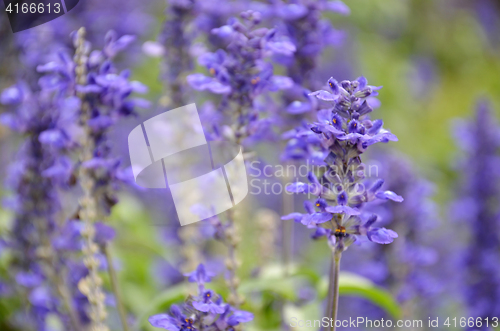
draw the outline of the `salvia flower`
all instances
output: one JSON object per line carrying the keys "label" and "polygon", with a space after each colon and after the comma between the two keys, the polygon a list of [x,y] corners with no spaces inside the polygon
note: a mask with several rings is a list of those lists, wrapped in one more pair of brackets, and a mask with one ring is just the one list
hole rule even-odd
{"label": "salvia flower", "polygon": [[[282,217],[286,219],[292,219],[314,229],[313,239],[325,237],[332,251],[332,259],[326,312],[336,324],[339,302],[339,286],[340,264],[342,254],[360,235],[378,244],[390,244],[398,235],[394,231],[377,226],[378,216],[366,212],[363,207],[374,199],[400,201],[404,199],[391,191],[382,191],[383,179],[376,180],[369,188],[365,188],[365,167],[360,156],[370,146],[376,143],[398,140],[393,134],[383,128],[381,120],[371,121],[367,115],[372,111],[366,99],[377,94],[378,87],[369,86],[365,78],[361,77],[356,80],[338,82],[331,77],[328,82],[330,91],[320,90],[309,94],[330,104],[330,108],[318,111],[318,121],[307,126],[309,131],[303,126],[298,129],[294,139],[305,140],[302,149],[312,140],[314,149],[325,156],[323,163],[324,167],[320,179],[311,171],[308,175],[309,183],[296,182],[287,186],[288,192],[303,193],[317,197],[314,206],[309,202],[305,203],[306,214],[293,213]],[[313,139],[309,139],[312,136],[321,140]],[[296,141],[291,143],[297,145]]]}
{"label": "salvia flower", "polygon": [[240,14],[244,22],[232,17],[227,24],[211,31],[225,40],[227,45],[224,49],[220,49],[215,52],[209,52],[202,54],[197,61],[208,70],[209,76],[198,73],[187,76],[187,82],[196,90],[207,91],[222,96],[222,100],[218,109],[228,111],[236,117],[231,127],[226,126],[224,130],[219,128],[220,135],[228,136],[238,141],[258,133],[261,125],[267,125],[266,119],[261,119],[257,105],[257,98],[267,92],[292,87],[292,82],[290,78],[273,74],[273,65],[264,59],[274,54],[293,54],[295,46],[288,41],[281,38],[274,29],[260,28],[255,27],[261,22],[261,13],[254,11],[247,11]]}
{"label": "salvia flower", "polygon": [[211,330],[234,331],[236,326],[253,320],[253,314],[233,308],[230,304],[224,303],[221,297],[211,290],[205,288],[205,283],[210,281],[211,277],[207,273],[204,266],[201,263],[196,270],[189,274],[189,281],[198,283],[199,287],[199,293],[195,296],[190,296],[181,306],[173,305],[170,309],[170,313],[156,315],[149,317],[149,322],[153,327],[162,328],[171,331],[182,331]]}
{"label": "salvia flower", "polygon": [[381,178],[365,188],[365,166],[361,161],[360,155],[370,146],[379,142],[397,141],[393,134],[382,128],[382,120],[371,121],[367,115],[372,111],[366,98],[377,94],[378,87],[369,86],[365,78],[361,77],[354,81],[343,81],[339,83],[332,78],[327,82],[331,91],[320,90],[310,94],[331,104],[331,108],[319,110],[317,122],[298,128],[291,143],[295,146],[300,145],[305,152],[312,151],[301,155],[309,159],[313,152],[323,156],[324,171],[319,179],[312,171],[308,176],[309,183],[295,182],[287,186],[288,192],[303,193],[318,197],[313,206],[308,200],[305,204],[306,214],[294,213],[283,217],[283,219],[292,219],[316,230],[313,236],[317,238],[326,236],[331,246],[341,251],[355,241],[357,236],[365,236],[371,241],[383,244],[391,243],[397,236],[395,232],[376,225],[378,216],[363,213],[363,206],[374,200],[391,200],[400,202],[404,199],[393,192],[381,189],[384,182]]}

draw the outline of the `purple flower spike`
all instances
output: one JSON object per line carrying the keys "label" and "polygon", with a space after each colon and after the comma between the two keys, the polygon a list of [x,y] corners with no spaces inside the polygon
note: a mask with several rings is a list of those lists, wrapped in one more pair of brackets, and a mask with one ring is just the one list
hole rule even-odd
{"label": "purple flower spike", "polygon": [[[291,138],[285,151],[287,159],[319,159],[319,164],[326,165],[326,169],[323,173],[320,181],[313,172],[308,174],[309,184],[298,182],[291,184],[286,190],[297,193],[309,193],[318,197],[314,207],[309,201],[305,203],[306,214],[292,213],[283,218],[298,220],[304,225],[315,230],[312,238],[326,237],[329,245],[337,251],[342,252],[356,240],[357,236],[366,236],[373,242],[384,244],[392,242],[397,235],[394,231],[383,228],[373,228],[372,224],[377,220],[377,216],[371,217],[363,226],[361,219],[365,219],[365,210],[374,199],[402,202],[404,198],[391,191],[380,191],[384,182],[382,179],[378,179],[365,191],[365,166],[361,160],[361,154],[376,143],[398,140],[393,134],[383,128],[383,122],[379,120],[372,121],[366,116],[374,110],[369,104],[367,98],[375,96],[380,87],[370,86],[363,76],[356,80],[339,82],[331,77],[327,83],[330,92],[322,89],[308,94],[329,105],[316,113],[317,121],[310,124],[304,124],[293,131],[289,131],[286,136]],[[327,221],[331,229],[325,229]],[[316,212],[316,206],[321,212]]]}

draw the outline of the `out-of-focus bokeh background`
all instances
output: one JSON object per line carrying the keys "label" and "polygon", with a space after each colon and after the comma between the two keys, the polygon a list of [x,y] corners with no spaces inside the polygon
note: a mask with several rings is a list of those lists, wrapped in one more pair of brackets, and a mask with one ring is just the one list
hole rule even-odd
{"label": "out-of-focus bokeh background", "polygon": [[[339,81],[364,75],[372,85],[383,85],[379,98],[381,106],[374,111],[373,117],[383,119],[385,125],[400,141],[379,146],[364,159],[370,164],[380,164],[394,157],[394,168],[382,167],[387,184],[394,182],[394,191],[404,196],[408,210],[397,210],[391,201],[385,211],[389,226],[401,227],[400,237],[392,244],[381,248],[370,243],[352,246],[344,257],[345,274],[340,313],[341,318],[356,317],[422,319],[426,331],[428,317],[469,317],[468,301],[475,299],[465,292],[463,279],[458,275],[467,271],[461,260],[473,240],[474,228],[456,219],[456,202],[472,192],[462,188],[464,179],[477,169],[466,164],[474,157],[463,152],[464,143],[452,133],[457,119],[473,122],[479,100],[488,100],[493,122],[500,114],[500,2],[495,0],[349,0],[350,16],[324,12],[334,27],[345,32],[342,44],[325,48],[315,75],[316,82],[326,82],[332,75]],[[170,193],[162,191],[123,190],[120,194],[120,202],[113,208],[109,222],[118,232],[112,246],[124,301],[133,330],[153,330],[147,323],[147,316],[164,311],[173,303],[183,301],[189,288],[182,275],[186,271],[185,258],[204,253],[193,258],[223,275],[225,247],[208,239],[211,230],[209,224],[199,224],[180,231]],[[248,299],[244,307],[256,314],[247,330],[278,330],[291,329],[283,319],[292,315],[313,320],[322,316],[322,300],[325,294],[329,250],[325,243],[311,241],[302,224],[294,224],[290,278],[283,275],[283,225],[280,217],[286,208],[302,212],[303,197],[250,195],[235,211],[243,242],[239,248],[241,290]],[[126,52],[116,59],[117,67],[131,69],[131,77],[150,87],[145,97],[154,104],[148,109],[138,109],[139,116],[119,122],[111,131],[114,153],[129,165],[126,136],[139,122],[165,110],[164,85],[160,78],[162,59],[144,55],[142,44],[157,39],[166,18],[164,10],[169,4],[162,1],[82,1],[74,11],[52,22],[13,35],[0,5],[0,89],[7,88],[20,79],[36,81],[36,66],[46,62],[57,49],[71,48],[70,33],[82,25],[88,29],[89,38],[97,48],[103,47],[104,33],[112,28],[120,34],[135,34],[137,39]],[[0,178],[4,184],[8,179],[7,168],[16,157],[22,136],[0,125]],[[23,330],[16,312],[22,306],[16,298],[0,296],[0,330]],[[279,140],[257,146],[259,160],[275,164],[279,163],[284,143]],[[500,307],[500,282],[493,281],[490,294],[478,291],[478,297],[491,295],[484,305]],[[7,237],[12,223],[12,212],[0,208],[0,231]],[[253,6],[249,1],[232,1],[219,5],[241,11]],[[200,109],[207,96],[188,87],[188,101],[196,101]],[[416,249],[403,258],[398,255],[399,241]],[[228,295],[223,280],[219,276],[212,287],[219,293]],[[9,255],[3,253],[1,261],[2,275],[8,275]],[[110,307],[113,330],[120,330],[116,309]],[[55,318],[44,330],[64,330]],[[196,44],[204,42],[203,36],[192,41],[192,53],[196,54]],[[6,199],[13,194],[3,187],[0,196]],[[499,195],[488,202],[495,207],[500,204]],[[205,70],[195,63],[191,73]],[[407,219],[417,230],[404,228]],[[449,329],[461,330],[467,328],[452,324]],[[491,247],[492,254],[500,251],[499,247]],[[9,110],[0,104],[0,114]],[[491,229],[500,229],[500,219],[496,224]],[[276,71],[285,72],[278,64]],[[500,262],[492,258],[491,265]]]}

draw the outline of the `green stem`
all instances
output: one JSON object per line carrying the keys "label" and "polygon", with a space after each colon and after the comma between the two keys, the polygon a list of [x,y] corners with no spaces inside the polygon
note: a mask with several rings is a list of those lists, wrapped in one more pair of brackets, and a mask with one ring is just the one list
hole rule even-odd
{"label": "green stem", "polygon": [[239,281],[237,275],[237,270],[239,266],[239,263],[236,256],[237,252],[237,248],[239,241],[235,228],[234,219],[234,215],[232,209],[231,209],[226,212],[227,218],[227,226],[225,230],[225,244],[228,250],[228,257],[226,265],[229,275],[227,282],[231,295],[229,301],[234,307],[239,308],[242,302],[242,298],[239,296],[238,289]]}
{"label": "green stem", "polygon": [[106,243],[103,248],[106,258],[108,266],[108,271],[112,288],[115,298],[117,307],[122,325],[124,331],[129,331],[126,312],[124,307],[122,298],[120,290],[119,291],[118,281],[115,268],[114,268],[112,256],[108,245]]}
{"label": "green stem", "polygon": [[332,264],[334,265],[333,282],[332,290],[331,307],[331,315],[330,317],[333,324],[330,330],[335,331],[335,324],[337,317],[338,310],[339,294],[339,280],[340,268],[341,252],[335,251],[333,254],[333,259]]}
{"label": "green stem", "polygon": [[[329,276],[329,281],[327,299],[327,304],[325,314],[324,316],[329,316],[331,311],[332,311],[333,293],[334,273],[334,263],[335,265],[334,259],[331,259],[330,265]],[[329,331],[330,330],[330,326],[329,326],[325,328],[325,331]]]}

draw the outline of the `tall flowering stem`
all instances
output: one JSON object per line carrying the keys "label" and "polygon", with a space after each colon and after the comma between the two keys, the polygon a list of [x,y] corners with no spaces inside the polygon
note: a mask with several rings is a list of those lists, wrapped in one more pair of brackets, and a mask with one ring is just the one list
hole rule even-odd
{"label": "tall flowering stem", "polygon": [[302,150],[306,159],[320,160],[323,166],[323,172],[319,178],[311,171],[308,176],[309,183],[295,182],[288,187],[287,191],[317,196],[314,204],[307,200],[305,204],[306,214],[294,212],[281,218],[285,220],[292,219],[314,230],[313,239],[326,238],[332,252],[332,265],[327,306],[329,315],[334,323],[336,319],[338,309],[340,260],[343,252],[356,240],[357,236],[365,236],[371,241],[382,244],[390,244],[397,235],[394,231],[373,226],[377,220],[377,215],[367,213],[363,208],[366,203],[376,199],[400,201],[404,199],[391,191],[380,191],[384,181],[380,178],[367,190],[363,184],[365,177],[364,171],[365,167],[361,160],[361,154],[374,143],[398,140],[393,134],[382,128],[382,120],[371,121],[367,115],[373,111],[366,98],[378,95],[379,87],[369,86],[365,78],[361,77],[356,80],[338,82],[332,78],[327,82],[330,91],[320,90],[309,94],[332,105],[328,108],[318,111],[318,121],[298,128],[286,151],[290,153],[296,153],[296,149]]}
{"label": "tall flowering stem", "polygon": [[[138,82],[128,80],[130,73],[127,69],[118,74],[111,60],[120,51],[133,41],[135,37],[126,35],[119,38],[112,31],[107,34],[105,39],[106,45],[102,51],[95,50],[90,53],[90,44],[85,41],[85,30],[80,28],[74,39],[76,51],[74,60],[75,82],[73,87],[81,101],[80,122],[83,133],[80,142],[80,153],[81,157],[78,173],[78,179],[82,187],[84,194],[80,202],[79,216],[85,225],[81,235],[85,238],[83,250],[86,265],[90,273],[79,285],[80,290],[88,297],[91,307],[91,317],[94,327],[99,330],[108,330],[105,324],[106,312],[104,301],[105,297],[102,288],[102,281],[98,273],[99,264],[98,255],[103,251],[108,261],[108,270],[123,328],[127,331],[127,319],[118,288],[117,279],[108,245],[114,236],[114,229],[98,221],[103,220],[108,216],[112,208],[118,201],[115,195],[120,184],[132,184],[132,179],[129,173],[120,168],[120,159],[111,157],[111,147],[108,138],[108,129],[121,117],[134,115],[134,106],[148,106],[143,99],[133,99],[128,96],[135,92],[142,93],[147,90],[145,86]],[[67,77],[72,77],[72,72],[57,76],[63,81]],[[58,74],[62,69],[53,64],[47,64],[47,70],[56,67]]]}
{"label": "tall flowering stem", "polygon": [[[224,139],[243,145],[247,144],[254,140],[261,139],[266,132],[269,123],[267,119],[261,118],[257,105],[257,98],[266,92],[290,87],[293,83],[289,78],[273,75],[273,66],[263,59],[274,54],[292,54],[296,48],[289,42],[279,40],[275,30],[257,27],[261,20],[261,13],[253,11],[241,12],[242,22],[235,18],[231,18],[226,25],[212,30],[212,33],[226,41],[228,46],[213,53],[206,53],[200,56],[198,60],[200,64],[206,67],[210,75],[198,74],[189,75],[186,80],[194,89],[211,92],[223,96],[218,109],[228,121],[213,123],[212,139]],[[237,290],[239,281],[236,275],[239,262],[236,257],[237,247],[240,240],[234,221],[234,212],[230,210],[226,213],[227,221],[223,226],[218,223],[219,235],[228,249],[228,258],[225,263],[229,271],[227,282],[231,292],[230,303],[238,308],[243,301]]]}
{"label": "tall flowering stem", "polygon": [[[345,15],[350,13],[349,9],[342,1],[306,0],[299,0],[290,2],[272,1],[269,5],[274,17],[280,18],[277,23],[280,30],[284,31],[296,48],[296,52],[291,56],[280,56],[278,61],[286,67],[287,74],[294,82],[294,87],[286,91],[283,95],[283,103],[287,106],[281,108],[281,119],[286,129],[291,128],[304,119],[315,110],[316,104],[315,100],[307,95],[312,90],[318,88],[320,83],[316,78],[315,72],[319,65],[321,56],[328,47],[341,44],[344,38],[344,32],[333,28],[329,19],[322,18],[322,14],[329,11]],[[282,258],[286,273],[288,272],[293,253],[293,244],[294,228],[292,223],[284,222],[282,228]],[[283,213],[289,213],[293,211],[294,199],[293,195],[283,194]],[[286,164],[294,164],[293,160],[285,159]],[[285,177],[283,181],[287,182],[291,179]]]}
{"label": "tall flowering stem", "polygon": [[[94,196],[95,184],[89,169],[81,167],[79,173],[79,179],[84,195],[80,202],[81,207],[80,216],[84,224],[82,235],[84,239],[84,245],[82,249],[84,256],[84,262],[89,272],[87,277],[80,281],[79,286],[81,292],[87,296],[90,304],[90,315],[92,322],[91,330],[102,331],[108,331],[109,329],[105,323],[107,315],[105,304],[105,295],[102,288],[102,278],[98,275],[99,262],[97,255],[99,249],[95,239],[95,224],[98,216],[97,211],[97,203]],[[85,28],[79,28],[75,41],[75,48],[76,48],[74,61],[76,65],[75,70],[77,84],[83,86],[87,85],[87,63],[89,50],[89,46],[85,40]],[[88,161],[93,158],[94,145],[91,132],[89,127],[84,125],[84,134],[82,140],[82,154],[81,163]],[[91,113],[90,105],[85,100],[85,93],[79,91],[78,96],[82,101],[81,120],[82,123],[88,123],[91,117]]]}

